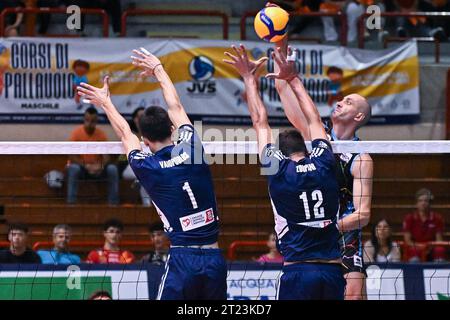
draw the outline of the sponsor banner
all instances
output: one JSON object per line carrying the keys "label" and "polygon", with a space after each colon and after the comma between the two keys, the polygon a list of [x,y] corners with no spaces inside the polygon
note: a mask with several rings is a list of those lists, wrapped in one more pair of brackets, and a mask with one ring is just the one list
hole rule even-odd
{"label": "sponsor banner", "polygon": [[425,292],[425,298],[428,300],[450,300],[450,268],[445,269],[427,269],[423,270],[423,276]]}
{"label": "sponsor banner", "polygon": [[366,284],[367,296],[368,300],[405,300],[405,286],[404,281],[405,281],[402,269],[383,269],[375,265],[371,265],[366,269],[367,275]]}
{"label": "sponsor banner", "polygon": [[199,228],[207,225],[215,221],[213,212],[212,208],[199,212],[186,216],[179,218],[180,223],[183,231],[187,231]]}
{"label": "sponsor banner", "polygon": [[[0,300],[20,299],[24,300],[33,299],[50,300],[87,299],[93,292],[101,290],[110,292],[114,299],[155,299],[161,278],[164,273],[164,266],[147,264],[121,265],[91,265],[69,266],[35,265],[10,265],[2,264],[0,268]],[[367,278],[366,283],[368,300],[450,300],[450,264],[409,264],[397,263],[388,265],[374,264],[367,266]],[[277,287],[281,272],[281,264],[260,264],[252,262],[230,262],[228,266],[227,287],[227,300],[275,300],[277,295]]]}
{"label": "sponsor banner", "polygon": [[75,269],[70,269],[70,271],[2,271],[0,274],[0,300],[83,300],[87,299],[96,291],[108,291],[114,299],[118,299],[145,300],[149,299],[149,286],[147,282],[147,270],[138,271],[136,270],[123,270],[119,271],[109,270],[81,271],[75,265]]}
{"label": "sponsor banner", "polygon": [[230,300],[276,300],[278,278],[281,276],[281,270],[263,270],[233,270],[228,272],[227,283],[228,287],[227,292],[227,298]]}
{"label": "sponsor banner", "polygon": [[[250,122],[243,82],[232,67],[222,62],[223,52],[230,49],[231,41],[213,40],[157,40],[132,38],[122,39],[60,39],[38,38],[5,38],[0,40],[0,122],[78,122],[84,110],[89,106],[75,95],[75,86],[81,82],[86,82],[95,86],[101,86],[103,77],[109,74],[111,78],[111,92],[114,103],[123,115],[129,116],[137,108],[165,104],[159,85],[151,78],[142,79],[139,75],[140,71],[131,64],[132,49],[143,47],[159,57],[174,83],[184,106],[193,119],[202,119],[205,123],[230,122],[237,124]],[[366,97],[373,107],[373,116],[402,116],[419,114],[419,74],[416,42],[411,41],[391,49],[373,51],[322,45],[293,45],[296,52],[296,66],[305,86],[323,117],[329,116],[336,102],[347,94],[358,93]],[[259,90],[273,124],[284,124],[286,120],[273,80],[266,79],[265,74],[273,71],[274,65],[271,57],[267,65],[257,73]],[[271,56],[272,46],[261,41],[246,41],[245,45],[251,58],[257,59],[263,56]]]}

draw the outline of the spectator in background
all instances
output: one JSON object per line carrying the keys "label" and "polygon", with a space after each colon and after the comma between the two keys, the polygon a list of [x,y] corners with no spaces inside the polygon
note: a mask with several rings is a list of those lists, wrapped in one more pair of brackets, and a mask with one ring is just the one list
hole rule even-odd
{"label": "spectator in background", "polygon": [[120,220],[116,219],[109,219],[104,223],[103,228],[103,232],[105,240],[103,248],[91,251],[88,255],[86,262],[96,264],[128,264],[133,263],[135,259],[134,255],[130,252],[125,250],[120,250],[120,242],[124,228],[123,224]]}
{"label": "spectator in background", "polygon": [[[5,37],[15,37],[19,36],[19,28],[23,21],[23,12],[18,14],[8,14],[6,17],[6,28],[4,29]],[[7,8],[25,7],[24,1],[18,0],[0,0],[0,12]]]}
{"label": "spectator in background", "polygon": [[27,225],[19,223],[9,225],[8,236],[8,240],[10,243],[10,248],[5,250],[0,250],[0,263],[41,263],[41,259],[34,251],[27,247],[28,235],[29,229]]}
{"label": "spectator in background", "polygon": [[390,226],[386,219],[381,219],[373,226],[371,236],[371,240],[368,240],[364,245],[364,261],[370,263],[374,263],[401,262],[401,254],[399,246],[396,242],[392,241],[391,236],[391,231]]}
{"label": "spectator in background", "polygon": [[[440,12],[450,12],[450,0],[426,0],[429,4],[429,11]],[[448,19],[435,19],[431,22],[433,27],[437,28],[441,27],[443,30],[445,34],[445,38],[449,39],[448,38],[450,35],[450,20]]]}
{"label": "spectator in background", "polygon": [[[94,179],[98,180],[107,178],[108,186],[108,203],[111,205],[117,205],[119,202],[119,175],[117,165],[112,162],[112,158],[108,155],[102,155],[90,154],[88,155],[74,155],[70,156],[67,168],[67,204],[74,204],[77,199],[78,183],[79,179]],[[71,134],[70,141],[107,141],[106,135],[101,129],[97,128],[98,116],[97,110],[93,107],[89,107],[84,114],[84,124],[76,128]]]}
{"label": "spectator in background", "polygon": [[154,251],[151,251],[141,259],[141,262],[145,262],[159,265],[163,264],[167,261],[169,248],[170,248],[170,241],[164,229],[164,225],[160,222],[156,222],[149,226],[149,231],[154,248]]}
{"label": "spectator in background", "polygon": [[[122,173],[122,178],[126,180],[133,180],[132,187],[139,187],[142,204],[143,206],[150,207],[151,205],[151,198],[145,190],[140,184],[135,175],[128,162],[126,155],[122,155],[120,160],[127,165]],[[129,123],[131,129],[134,134],[138,137],[142,137],[139,127],[139,120],[144,113],[145,109],[144,107],[139,107],[133,111],[132,115],[132,119]]]}
{"label": "spectator in background", "polygon": [[[432,28],[431,22],[426,17],[396,17],[397,28],[396,31],[398,37],[433,37],[442,41],[446,40],[446,36],[442,27]],[[424,12],[433,10],[432,5],[426,1],[420,0],[395,0],[396,11],[404,13],[415,12]]]}
{"label": "spectator in background", "polygon": [[88,300],[112,300],[111,294],[108,291],[100,290],[99,291],[95,291],[89,298]]}
{"label": "spectator in background", "polygon": [[289,35],[299,34],[310,24],[314,21],[315,17],[297,16],[292,14],[299,13],[306,13],[315,12],[319,11],[319,7],[323,0],[285,0],[283,1],[272,1],[272,3],[269,3],[265,6],[277,5],[279,6],[291,14],[290,17],[289,30]]}
{"label": "spectator in background", "polygon": [[66,224],[59,224],[54,227],[53,232],[53,238],[54,248],[51,250],[40,250],[36,252],[40,257],[43,264],[52,264],[56,265],[61,264],[78,264],[81,262],[79,256],[69,252],[69,244],[72,232],[70,227]]}
{"label": "spectator in background", "polygon": [[[435,212],[431,211],[431,203],[433,196],[430,190],[424,188],[417,191],[416,196],[416,211],[407,215],[403,221],[404,241],[407,246],[406,255],[408,261],[420,261],[423,253],[423,246],[419,245],[431,241],[443,241],[444,221],[441,215]],[[429,252],[427,252],[427,260],[442,261],[446,259],[446,251],[445,247],[436,246]]]}
{"label": "spectator in background", "polygon": [[[337,13],[338,11],[342,11],[346,14],[347,20],[347,42],[350,43],[356,41],[358,36],[358,21],[361,15],[365,12],[367,7],[374,4],[378,5],[383,13],[385,9],[383,1],[369,0],[352,0],[342,1],[324,0],[320,7],[320,12],[329,13]],[[336,30],[333,17],[321,17],[324,28],[325,41],[338,41],[338,34]]]}
{"label": "spectator in background", "polygon": [[[65,0],[66,5],[77,5],[82,8],[98,9],[102,9],[106,11],[110,15],[110,19],[112,22],[112,26],[115,37],[116,36],[120,35],[121,29],[121,13],[122,15],[121,0]],[[82,15],[81,32],[84,28],[84,15]]]}
{"label": "spectator in background", "polygon": [[267,243],[267,247],[269,248],[269,253],[260,256],[256,261],[262,263],[283,263],[284,260],[283,257],[279,252],[276,245],[276,234],[272,231],[269,235]]}

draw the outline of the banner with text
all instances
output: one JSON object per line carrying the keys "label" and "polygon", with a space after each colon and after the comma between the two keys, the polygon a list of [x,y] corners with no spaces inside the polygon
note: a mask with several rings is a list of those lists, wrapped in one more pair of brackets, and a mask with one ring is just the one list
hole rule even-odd
{"label": "banner with text", "polygon": [[[110,75],[112,100],[122,114],[129,116],[136,108],[165,104],[159,84],[152,78],[140,78],[138,69],[131,64],[132,49],[143,47],[159,57],[175,85],[182,102],[188,113],[195,120],[202,120],[208,123],[250,123],[244,84],[235,70],[230,66],[222,62],[224,51],[231,51],[230,41],[212,40],[156,40],[132,38],[128,39],[60,39],[38,38],[0,38],[0,122],[69,122],[80,121],[84,110],[88,107],[75,93],[76,84],[84,82],[101,87],[104,75]],[[419,114],[419,73],[416,41],[411,41],[391,49],[375,51],[323,45],[294,44],[293,48],[297,51],[296,66],[305,86],[323,117],[329,116],[336,102],[351,93],[357,93],[366,97],[373,107],[373,117],[411,116]],[[265,74],[273,71],[274,64],[271,58],[257,75],[259,90],[273,123],[285,123],[286,119],[273,80],[265,79]],[[243,43],[247,47],[250,58],[255,59],[265,56],[270,57],[274,47],[263,42],[249,41]]]}

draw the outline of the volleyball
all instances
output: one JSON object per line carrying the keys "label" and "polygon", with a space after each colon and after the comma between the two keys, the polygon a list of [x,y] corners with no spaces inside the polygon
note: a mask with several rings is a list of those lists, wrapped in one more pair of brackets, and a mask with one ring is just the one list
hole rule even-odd
{"label": "volleyball", "polygon": [[268,42],[277,42],[284,38],[287,32],[287,27],[289,19],[289,15],[286,11],[279,7],[266,7],[259,11],[254,20],[254,28],[258,36],[262,39]]}

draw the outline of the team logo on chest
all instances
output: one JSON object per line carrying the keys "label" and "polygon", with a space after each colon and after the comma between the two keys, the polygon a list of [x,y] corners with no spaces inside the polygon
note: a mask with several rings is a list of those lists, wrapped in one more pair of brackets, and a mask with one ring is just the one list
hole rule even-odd
{"label": "team logo on chest", "polygon": [[340,154],[339,158],[346,163],[348,163],[350,160],[352,156],[352,154],[350,153],[342,153],[344,154]]}

